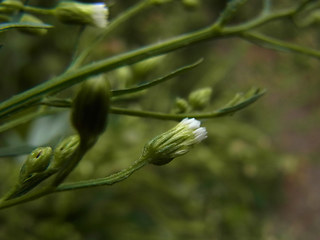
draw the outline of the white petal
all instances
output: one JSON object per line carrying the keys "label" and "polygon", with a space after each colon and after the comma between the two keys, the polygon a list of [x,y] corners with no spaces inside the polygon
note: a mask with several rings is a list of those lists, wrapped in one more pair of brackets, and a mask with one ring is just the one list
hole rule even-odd
{"label": "white petal", "polygon": [[196,129],[200,127],[201,122],[197,120],[194,118],[187,118],[183,119],[180,123],[188,128],[192,130]]}
{"label": "white petal", "polygon": [[199,128],[194,131],[193,131],[195,139],[195,142],[198,143],[205,139],[206,137],[207,139],[207,132],[205,127],[201,127]]}
{"label": "white petal", "polygon": [[93,18],[96,25],[97,26],[101,28],[103,28],[107,26],[107,23],[108,9],[105,5],[104,3],[97,3],[93,5],[93,11],[92,18]]}

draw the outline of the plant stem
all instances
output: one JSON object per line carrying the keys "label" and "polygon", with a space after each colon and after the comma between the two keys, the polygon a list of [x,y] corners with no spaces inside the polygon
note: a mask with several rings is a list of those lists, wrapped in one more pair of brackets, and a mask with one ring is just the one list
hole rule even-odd
{"label": "plant stem", "polygon": [[145,166],[148,162],[148,160],[141,158],[141,159],[135,162],[134,164],[127,168],[117,173],[116,173],[104,178],[93,179],[82,181],[71,183],[64,183],[57,187],[56,191],[66,191],[78,189],[94,187],[106,185],[112,185],[116,183],[126,179],[136,171]]}
{"label": "plant stem", "polygon": [[187,34],[159,43],[145,47],[136,50],[103,60],[98,61],[75,70],[68,72],[41,84],[33,88],[15,96],[0,104],[0,119],[15,111],[16,109],[20,109],[32,102],[40,101],[38,100],[46,94],[63,90],[79,82],[84,80],[90,76],[115,69],[119,67],[134,63],[151,57],[159,55],[181,48],[185,47],[191,44],[197,43],[211,38],[220,36],[220,33],[210,27],[209,27]]}
{"label": "plant stem", "polygon": [[70,183],[61,184],[60,186],[56,187],[53,186],[45,187],[37,191],[12,199],[6,200],[3,197],[0,201],[0,209],[4,209],[13,206],[23,203],[25,203],[56,192],[67,191],[78,189],[94,187],[106,185],[111,185],[117,183],[126,179],[136,171],[140,169],[148,163],[148,159],[141,158],[135,162],[129,167],[116,173],[104,178],[94,179],[89,180]]}
{"label": "plant stem", "polygon": [[152,87],[164,82],[177,76],[199,65],[203,60],[204,59],[201,59],[192,64],[184,66],[164,76],[158,78],[152,81],[140,85],[136,87],[128,88],[124,89],[116,90],[111,91],[113,97],[122,95],[127,94],[129,94],[144,90],[148,88]]}
{"label": "plant stem", "polygon": [[41,97],[47,94],[63,90],[86,79],[87,77],[104,72],[110,71],[123,66],[135,63],[142,60],[155,56],[160,55],[204,41],[225,37],[233,37],[237,36],[244,31],[247,31],[273,20],[289,17],[296,12],[296,8],[291,8],[288,10],[281,11],[267,15],[262,15],[252,21],[232,27],[227,27],[222,29],[214,27],[214,24],[200,30],[179,36],[156,44],[151,45],[132,51],[86,65],[85,66],[66,73],[43,83],[29,90],[15,96],[0,104],[0,119],[2,119],[9,114],[17,109],[21,108],[25,105],[38,101]]}
{"label": "plant stem", "polygon": [[287,51],[301,54],[314,57],[320,59],[320,51],[313,49],[293,44],[273,38],[266,36],[265,35],[253,32],[245,32],[240,35],[240,37],[263,47],[282,51]]}
{"label": "plant stem", "polygon": [[50,194],[54,192],[54,189],[47,187],[45,188],[43,188],[33,193],[28,194],[23,196],[8,200],[1,199],[0,202],[0,209],[4,209],[9,207],[34,200],[46,195]]}
{"label": "plant stem", "polygon": [[22,9],[23,11],[34,14],[49,15],[54,15],[55,13],[55,9],[46,9],[40,8],[29,6],[24,6]]}
{"label": "plant stem", "polygon": [[105,29],[92,43],[88,44],[86,48],[81,52],[79,56],[75,58],[74,62],[72,64],[69,68],[68,71],[70,71],[79,67],[89,55],[92,50],[105,38],[113,31],[119,27],[122,24],[131,18],[144,10],[148,7],[155,5],[149,0],[144,0],[135,5],[131,8],[130,8],[118,17],[111,22]]}

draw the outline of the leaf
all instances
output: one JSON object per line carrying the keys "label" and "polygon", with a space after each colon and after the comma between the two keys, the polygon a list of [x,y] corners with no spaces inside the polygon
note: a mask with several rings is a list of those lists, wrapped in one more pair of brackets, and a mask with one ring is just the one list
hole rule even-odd
{"label": "leaf", "polygon": [[0,24],[0,32],[3,31],[14,29],[21,28],[38,28],[43,29],[43,28],[47,29],[49,28],[53,28],[53,26],[48,24],[36,23],[2,23],[4,24]]}
{"label": "leaf", "polygon": [[217,19],[217,24],[220,26],[222,26],[229,22],[234,16],[240,7],[248,1],[246,0],[232,0],[228,2],[226,7],[219,17],[218,21]]}
{"label": "leaf", "polygon": [[255,88],[251,88],[250,90],[245,93],[237,93],[224,107],[220,109],[215,111],[217,115],[218,116],[222,116],[232,114],[250,105],[256,101],[265,94],[266,90],[265,89]]}
{"label": "leaf", "polygon": [[189,65],[187,65],[177,69],[174,71],[164,76],[158,78],[150,82],[145,83],[140,85],[139,86],[125,89],[117,90],[112,91],[112,96],[118,96],[120,95],[133,93],[135,92],[144,90],[150,87],[155,86],[162,83],[179,75],[189,70],[194,68],[204,61],[202,60],[204,59],[199,59],[199,60]]}

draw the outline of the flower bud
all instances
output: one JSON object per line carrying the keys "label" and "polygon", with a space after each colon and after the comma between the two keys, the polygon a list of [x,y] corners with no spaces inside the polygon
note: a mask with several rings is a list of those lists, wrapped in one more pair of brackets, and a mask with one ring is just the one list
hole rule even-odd
{"label": "flower bud", "polygon": [[31,153],[27,158],[22,167],[20,171],[20,175],[19,178],[21,182],[30,177],[32,174],[42,172],[46,170],[50,162],[52,151],[51,147],[40,147],[38,148],[37,148],[33,151]]}
{"label": "flower bud", "polygon": [[19,0],[5,0],[1,2],[1,5],[7,7],[15,9],[19,9],[23,8],[23,3]]}
{"label": "flower bud", "polygon": [[95,141],[100,134],[104,131],[107,124],[107,119],[110,103],[110,95],[111,97],[109,82],[100,75],[96,77],[91,78],[82,84],[73,102],[71,117],[72,123],[78,132],[82,141],[86,141],[88,142]]}
{"label": "flower bud", "polygon": [[148,159],[149,162],[156,165],[163,165],[168,163],[175,158],[185,154],[190,150],[192,146],[204,140],[207,136],[207,132],[205,128],[200,126],[201,122],[193,118],[189,119],[185,118],[176,126],[170,130],[156,137],[145,145],[143,153],[143,158]]}
{"label": "flower bud", "polygon": [[192,108],[192,110],[202,110],[207,106],[209,102],[211,97],[212,89],[208,87],[206,88],[204,88],[196,90],[192,92],[191,93],[188,98],[188,100]]}
{"label": "flower bud", "polygon": [[189,112],[190,108],[189,104],[185,99],[178,97],[175,101],[175,105],[173,109],[173,112],[177,114],[185,113]]}
{"label": "flower bud", "polygon": [[200,3],[199,0],[182,0],[182,2],[183,6],[187,9],[192,10],[198,7],[199,7]]}
{"label": "flower bud", "polygon": [[[35,28],[20,28],[19,31],[30,34],[35,35],[44,35],[46,34],[48,30],[47,29]],[[21,18],[20,21],[22,23],[37,23],[35,24],[43,23],[40,19],[30,14],[28,14],[24,13]]]}
{"label": "flower bud", "polygon": [[90,25],[102,28],[105,28],[107,25],[108,9],[104,3],[91,3],[93,4],[75,2],[69,1],[64,2],[60,2],[55,9],[55,13],[57,17],[61,22],[69,24],[73,24]]}
{"label": "flower bud", "polygon": [[64,139],[58,144],[54,150],[53,158],[50,164],[49,169],[58,170],[71,158],[78,148],[80,141],[80,139],[78,135],[74,135],[68,137]]}

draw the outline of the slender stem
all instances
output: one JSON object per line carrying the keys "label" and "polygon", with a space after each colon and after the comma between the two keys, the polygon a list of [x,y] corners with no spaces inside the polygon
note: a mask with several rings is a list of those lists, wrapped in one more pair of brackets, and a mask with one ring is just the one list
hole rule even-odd
{"label": "slender stem", "polygon": [[117,56],[98,61],[75,70],[68,72],[41,84],[29,90],[15,96],[0,104],[0,119],[11,113],[11,112],[28,104],[32,101],[36,101],[44,95],[46,94],[63,90],[71,86],[84,80],[88,77],[92,75],[113,70],[119,67],[135,63],[142,60],[155,56],[163,54],[207,40],[225,37],[233,37],[242,32],[261,25],[267,22],[274,20],[292,16],[295,12],[297,8],[291,8],[291,9],[278,12],[267,15],[263,15],[249,22],[232,27],[227,27],[223,29],[215,28],[214,24],[208,27],[155,44],[151,45],[129,52],[121,54]]}
{"label": "slender stem", "polygon": [[273,38],[266,36],[265,35],[253,32],[245,32],[240,34],[240,37],[263,47],[278,50],[287,51],[301,54],[309,56],[320,59],[320,51],[314,49],[301,46],[283,41]]}
{"label": "slender stem", "polygon": [[33,28],[46,29],[54,27],[52,26],[47,24],[37,23],[31,23],[33,24],[27,23],[2,23],[4,24],[0,24],[0,32],[3,31],[12,29],[21,28]]}
{"label": "slender stem", "polygon": [[54,15],[55,13],[55,9],[47,9],[39,8],[31,6],[25,6],[21,9],[26,12],[35,14],[48,15]]}
{"label": "slender stem", "polygon": [[183,73],[184,72],[189,70],[199,65],[203,60],[202,58],[194,63],[180,68],[164,76],[158,78],[152,81],[148,82],[144,84],[138,85],[140,86],[125,89],[115,90],[112,91],[112,97],[126,94],[129,94],[144,90],[148,88],[152,87],[164,82],[177,76]]}
{"label": "slender stem", "polygon": [[141,159],[137,161],[134,164],[127,168],[117,173],[116,173],[104,178],[93,179],[82,181],[71,183],[64,183],[57,187],[56,191],[66,191],[78,189],[94,187],[106,185],[112,185],[116,183],[124,180],[134,173],[134,172],[138,170],[147,164],[149,162],[145,159]]}
{"label": "slender stem", "polygon": [[43,188],[33,193],[28,194],[23,196],[8,200],[1,199],[0,202],[0,209],[2,209],[17,205],[23,203],[31,201],[39,198],[46,195],[53,193],[55,190],[55,189],[47,187],[45,188]]}
{"label": "slender stem", "polygon": [[296,8],[285,9],[287,10],[276,11],[269,14],[262,14],[256,18],[244,23],[238,25],[225,28],[223,32],[225,34],[231,34],[235,35],[241,33],[241,32],[256,28],[269,22],[280,19],[290,17],[296,12]]}
{"label": "slender stem", "polygon": [[154,4],[149,0],[144,0],[135,5],[131,8],[130,8],[118,17],[112,21],[102,33],[91,43],[86,46],[88,47],[84,49],[79,56],[75,58],[75,60],[72,64],[68,70],[72,70],[78,68],[84,61],[89,55],[92,50],[104,39],[113,31],[119,27],[120,25],[124,23],[131,18],[144,10],[148,7]]}
{"label": "slender stem", "polygon": [[70,183],[61,184],[61,185],[57,187],[51,186],[53,187],[45,187],[37,191],[12,199],[6,200],[3,197],[0,201],[0,209],[2,209],[17,205],[23,203],[31,201],[50,194],[55,192],[68,191],[78,189],[94,187],[106,185],[111,185],[117,183],[126,179],[136,171],[140,169],[148,163],[148,159],[141,158],[135,162],[129,167],[116,173],[104,178],[94,179],[89,180]]}
{"label": "slender stem", "polygon": [[203,29],[162,42],[145,47],[103,60],[98,61],[62,75],[40,84],[33,88],[15,96],[0,104],[0,119],[4,117],[19,108],[36,101],[46,94],[63,90],[75,84],[84,80],[90,76],[115,69],[122,66],[135,63],[142,60],[169,52],[193,44],[216,37],[221,37],[220,33],[209,27],[208,27]]}
{"label": "slender stem", "polygon": [[35,110],[31,109],[29,112],[29,110],[22,114],[19,114],[19,116],[14,116],[14,118],[1,125],[0,126],[0,133],[6,131],[19,125],[22,124],[26,123],[38,117],[42,117],[41,116],[53,114],[61,111],[61,109],[56,109],[58,108],[52,109],[45,107],[40,107],[39,109]]}

